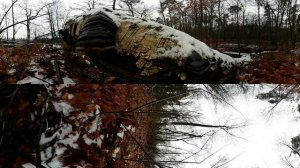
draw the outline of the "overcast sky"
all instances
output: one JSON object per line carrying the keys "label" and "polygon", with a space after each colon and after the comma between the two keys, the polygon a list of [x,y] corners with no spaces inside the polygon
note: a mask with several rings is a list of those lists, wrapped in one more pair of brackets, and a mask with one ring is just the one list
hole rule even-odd
{"label": "overcast sky", "polygon": [[[230,160],[240,154],[242,154],[227,165],[230,168],[285,168],[280,158],[283,156],[288,156],[291,154],[290,150],[279,144],[285,142],[289,144],[292,138],[300,134],[300,123],[295,121],[299,114],[295,109],[298,104],[284,101],[280,103],[273,113],[272,117],[266,117],[266,113],[273,105],[265,101],[256,99],[256,95],[263,92],[259,88],[254,91],[246,94],[241,94],[235,97],[230,103],[243,114],[242,115],[236,110],[229,106],[219,105],[215,109],[215,105],[212,102],[205,98],[195,99],[193,105],[188,107],[191,110],[197,110],[203,113],[202,119],[203,123],[215,124],[215,125],[224,123],[225,119],[229,119],[231,123],[244,121],[244,117],[247,119],[248,126],[233,132],[239,138],[228,135],[221,131],[217,133],[212,144],[210,154],[224,147],[219,153],[204,161],[201,165],[193,164],[185,164],[185,168],[210,168],[211,164],[218,160],[218,157],[223,156],[227,156]],[[204,152],[202,156],[193,157],[185,161],[198,162],[202,161],[207,156]],[[185,148],[195,152],[199,150],[192,146],[185,145]],[[198,140],[193,143],[200,145],[202,140]],[[180,143],[176,143],[177,147],[181,147],[185,144]],[[270,90],[270,86],[265,86],[263,90]],[[199,131],[204,131],[202,127]],[[297,160],[299,164],[299,157]]]}
{"label": "overcast sky", "polygon": [[[146,5],[144,6],[150,7],[153,9],[153,13],[154,17],[157,17],[158,15],[156,11],[159,5],[159,0],[142,0],[142,2]],[[61,1],[63,4],[65,9],[68,10],[70,6],[71,7],[75,7],[77,3],[81,3],[85,0],[61,0]],[[18,25],[17,27],[18,31],[16,35],[17,38],[22,38],[26,37],[26,33],[25,26],[21,25]],[[42,22],[45,22],[45,17],[44,20],[39,19],[33,22],[39,24],[39,27],[40,26],[38,30],[40,34],[45,33],[47,33],[45,31],[47,28],[47,24],[41,25]],[[51,1],[49,0],[28,0],[29,4],[36,6],[37,5],[41,4],[41,2],[47,1]],[[21,13],[17,7],[16,10],[17,20],[23,19],[24,18],[24,14],[22,12]],[[11,0],[0,0],[0,5],[3,4],[8,4],[8,6],[11,2]],[[102,2],[112,4],[111,0],[100,0],[100,2]],[[26,0],[19,0],[18,4],[20,4]],[[77,11],[76,13],[82,13],[78,11]],[[75,13],[74,12],[73,11],[72,16]]]}

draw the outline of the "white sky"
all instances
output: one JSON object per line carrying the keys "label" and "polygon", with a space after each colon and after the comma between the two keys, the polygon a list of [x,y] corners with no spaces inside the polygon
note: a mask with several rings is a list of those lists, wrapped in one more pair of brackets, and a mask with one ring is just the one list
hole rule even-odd
{"label": "white sky", "polygon": [[[284,167],[281,161],[281,156],[289,156],[290,150],[279,145],[282,142],[290,143],[292,137],[294,137],[300,134],[300,123],[295,122],[295,115],[300,114],[294,109],[297,104],[292,104],[289,102],[281,102],[279,106],[275,109],[274,115],[269,120],[265,113],[273,106],[266,101],[262,101],[255,98],[258,92],[256,90],[255,92],[237,96],[230,103],[241,112],[248,122],[248,126],[243,129],[234,132],[234,134],[242,138],[235,138],[220,132],[216,135],[212,144],[212,153],[225,145],[227,145],[224,149],[212,157],[206,160],[201,165],[193,164],[185,164],[185,168],[210,168],[210,165],[216,161],[219,156],[226,155],[231,159],[241,153],[241,155],[227,165],[230,168],[280,168]],[[230,107],[225,107],[221,105],[215,108],[211,101],[204,98],[194,101],[194,106],[188,108],[199,110],[203,113],[203,123],[215,124],[215,125],[224,123],[224,119],[230,119],[231,123],[242,121],[244,120],[240,113],[239,113]],[[192,162],[197,161],[202,161],[207,155],[202,156],[204,157],[193,157],[188,160]],[[190,149],[194,152],[199,151],[195,147],[187,146],[184,149]],[[183,143],[178,143],[177,146],[182,147]],[[201,140],[193,142],[196,143],[201,144]]]}
{"label": "white sky", "polygon": [[[156,9],[158,8],[159,4],[159,0],[141,0],[147,7],[151,7],[152,10],[153,8],[153,14],[156,16],[154,17],[158,16]],[[61,1],[64,5],[66,10],[69,9],[70,6],[74,7],[76,3],[80,3],[84,1],[85,0],[61,0]],[[26,31],[25,26],[21,25],[18,25],[17,27],[18,31],[16,35],[17,38],[25,38],[26,36]],[[41,23],[46,21],[44,20],[46,19],[39,19],[35,21],[33,21],[41,26],[41,27],[39,30],[41,35],[42,34],[45,33],[50,33],[45,31],[47,29],[47,25],[44,22],[42,26]],[[46,1],[50,1],[48,0],[28,0],[29,4],[37,6],[35,5],[43,6],[38,4],[41,4],[41,2]],[[16,19],[19,20],[23,20],[24,18],[24,14],[20,13],[18,10],[18,8],[14,9],[18,12],[15,13],[17,14]],[[11,0],[0,0],[0,7],[1,7],[1,4],[11,4]],[[100,0],[100,2],[107,2],[108,4],[112,4],[112,1],[110,0]],[[20,4],[25,0],[19,0],[18,4]],[[11,37],[11,32],[9,33]],[[0,10],[2,10],[2,8],[0,8]],[[9,30],[10,32],[11,30],[11,29]]]}

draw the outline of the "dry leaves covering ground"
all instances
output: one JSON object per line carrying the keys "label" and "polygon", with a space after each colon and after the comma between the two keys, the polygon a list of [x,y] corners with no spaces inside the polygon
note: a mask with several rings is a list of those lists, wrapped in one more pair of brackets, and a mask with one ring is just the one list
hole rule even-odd
{"label": "dry leaves covering ground", "polygon": [[146,113],[151,109],[147,106],[134,111],[134,109],[154,100],[148,87],[144,85],[65,85],[49,86],[45,87],[41,85],[24,85],[19,87],[14,99],[9,101],[9,108],[5,108],[8,116],[6,123],[13,123],[16,125],[6,125],[3,129],[7,131],[1,143],[1,148],[5,148],[4,153],[0,153],[0,165],[10,164],[14,167],[29,166],[39,163],[39,154],[34,155],[36,150],[41,150],[40,157],[43,166],[58,167],[68,166],[71,167],[83,167],[87,168],[98,167],[116,168],[123,167],[143,167],[143,163],[129,160],[149,160],[142,149],[146,148],[147,140],[147,134],[151,120],[150,116]]}
{"label": "dry leaves covering ground", "polygon": [[1,83],[15,84],[16,83],[22,84],[26,83],[41,84],[58,84],[89,83],[117,83],[118,79],[108,74],[103,72],[92,63],[84,54],[78,53],[70,53],[67,55],[65,54],[60,46],[40,44],[31,44],[27,46],[11,48],[5,48],[0,46],[0,79]]}
{"label": "dry leaves covering ground", "polygon": [[238,76],[238,80],[244,83],[251,83],[256,84],[265,83],[288,84],[298,84],[300,81],[300,57],[294,54],[283,52],[276,52],[272,53],[264,53],[260,56],[254,58],[252,63],[245,67],[240,70],[240,75]]}
{"label": "dry leaves covering ground", "polygon": [[[46,84],[55,84],[92,83],[124,83],[120,79],[112,75],[106,73],[101,70],[101,68],[97,68],[83,53],[72,53],[68,54],[64,53],[62,49],[56,46],[41,44],[32,44],[27,47],[17,47],[14,49],[0,47],[0,79],[1,83],[17,83],[21,84],[25,83]],[[299,52],[285,53],[287,52],[265,52],[259,56],[253,57],[253,62],[240,68],[239,73],[236,78],[237,82],[246,83],[287,83],[285,84],[299,83],[300,79],[300,59]]]}

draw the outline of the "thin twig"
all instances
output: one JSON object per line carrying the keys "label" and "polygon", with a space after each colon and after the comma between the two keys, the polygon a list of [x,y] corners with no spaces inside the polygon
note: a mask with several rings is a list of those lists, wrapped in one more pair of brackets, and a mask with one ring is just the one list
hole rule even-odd
{"label": "thin twig", "polygon": [[279,104],[280,103],[289,96],[290,93],[297,87],[298,87],[298,85],[294,85],[280,100],[266,113],[268,114],[272,113],[270,112],[273,111]]}
{"label": "thin twig", "polygon": [[213,168],[218,168],[227,164],[231,162],[243,154],[245,152],[242,152],[236,156],[235,157],[220,165],[216,167]]}

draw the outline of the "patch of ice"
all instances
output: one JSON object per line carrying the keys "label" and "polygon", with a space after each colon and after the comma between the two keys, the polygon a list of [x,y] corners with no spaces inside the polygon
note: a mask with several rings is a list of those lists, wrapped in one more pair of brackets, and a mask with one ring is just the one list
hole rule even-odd
{"label": "patch of ice", "polygon": [[54,49],[61,49],[63,47],[61,45],[57,45],[53,44],[52,47]]}
{"label": "patch of ice", "polygon": [[46,164],[48,165],[44,165],[44,166],[52,168],[62,168],[63,167],[63,163],[60,161],[58,157],[56,157],[53,159],[48,163]]}
{"label": "patch of ice", "polygon": [[84,135],[83,138],[85,142],[87,145],[91,145],[94,141],[91,139],[86,136],[88,135]]}
{"label": "patch of ice", "polygon": [[72,125],[70,124],[63,124],[60,130],[60,133],[58,134],[58,138],[61,139],[65,138],[67,134],[71,133],[72,131]]}
{"label": "patch of ice", "polygon": [[[17,84],[53,84],[53,80],[51,79],[44,79],[45,76],[41,75],[40,75],[36,72],[34,76],[36,77],[33,77],[29,76],[21,80],[17,81]],[[42,79],[44,80],[41,80]]]}
{"label": "patch of ice", "polygon": [[130,125],[126,127],[127,129],[127,130],[131,131],[132,127],[132,125]]}
{"label": "patch of ice", "polygon": [[27,164],[23,164],[22,167],[23,168],[36,168],[33,164],[29,163],[25,163]]}
{"label": "patch of ice", "polygon": [[35,120],[35,116],[34,113],[30,113],[30,117],[33,122]]}
{"label": "patch of ice", "polygon": [[13,74],[16,72],[16,69],[10,69],[8,72],[8,74],[12,75]]}
{"label": "patch of ice", "polygon": [[61,90],[70,86],[69,84],[62,84],[57,86],[56,85],[56,89],[60,91]]}
{"label": "patch of ice", "polygon": [[93,121],[89,131],[87,132],[92,133],[93,133],[97,131],[99,125],[101,125],[101,121],[100,117],[96,116],[96,117]]}
{"label": "patch of ice", "polygon": [[66,138],[62,140],[59,141],[59,143],[70,146],[70,147],[74,149],[78,149],[79,145],[78,147],[78,144],[75,143],[77,140],[79,136],[79,135],[78,133],[78,137],[72,137],[74,138],[69,137],[71,138]]}
{"label": "patch of ice", "polygon": [[58,156],[64,153],[67,149],[66,147],[56,147],[55,152],[56,155]]}
{"label": "patch of ice", "polygon": [[122,140],[124,136],[124,131],[120,131],[122,132],[117,133],[117,137],[118,135]]}
{"label": "patch of ice", "polygon": [[45,148],[47,149],[40,152],[41,156],[41,160],[44,161],[48,160],[49,159],[53,156],[54,153],[52,153],[53,149],[53,147],[47,147],[49,148]]}
{"label": "patch of ice", "polygon": [[46,133],[42,133],[39,144],[41,145],[41,146],[46,144],[54,140],[54,139],[57,135],[57,132],[55,133],[50,137],[46,137],[45,134]]}
{"label": "patch of ice", "polygon": [[76,82],[70,78],[68,77],[64,77],[63,79],[63,83],[66,84],[76,84]]}
{"label": "patch of ice", "polygon": [[70,114],[70,112],[74,111],[74,109],[69,103],[62,101],[58,102],[53,102],[54,107],[57,112],[63,112],[64,116],[69,116]]}
{"label": "patch of ice", "polygon": [[114,153],[113,151],[112,157],[116,157],[116,156],[119,152],[120,151],[120,147],[116,147],[118,148],[115,148]]}
{"label": "patch of ice", "polygon": [[96,105],[96,115],[100,114],[100,106],[98,105]]}
{"label": "patch of ice", "polygon": [[134,126],[131,130],[131,132],[135,132],[136,130]]}
{"label": "patch of ice", "polygon": [[70,100],[74,98],[74,95],[72,94],[68,94],[68,99]]}
{"label": "patch of ice", "polygon": [[88,119],[87,115],[83,114],[85,113],[80,113],[77,115],[77,119],[82,120],[80,121],[84,122]]}
{"label": "patch of ice", "polygon": [[98,147],[101,147],[102,142],[101,137],[97,137],[95,140],[91,139],[88,137],[87,137],[86,133],[82,138],[84,139],[84,141],[87,145],[96,144],[97,144]]}
{"label": "patch of ice", "polygon": [[90,61],[86,60],[85,59],[86,64],[90,65],[92,63]]}

